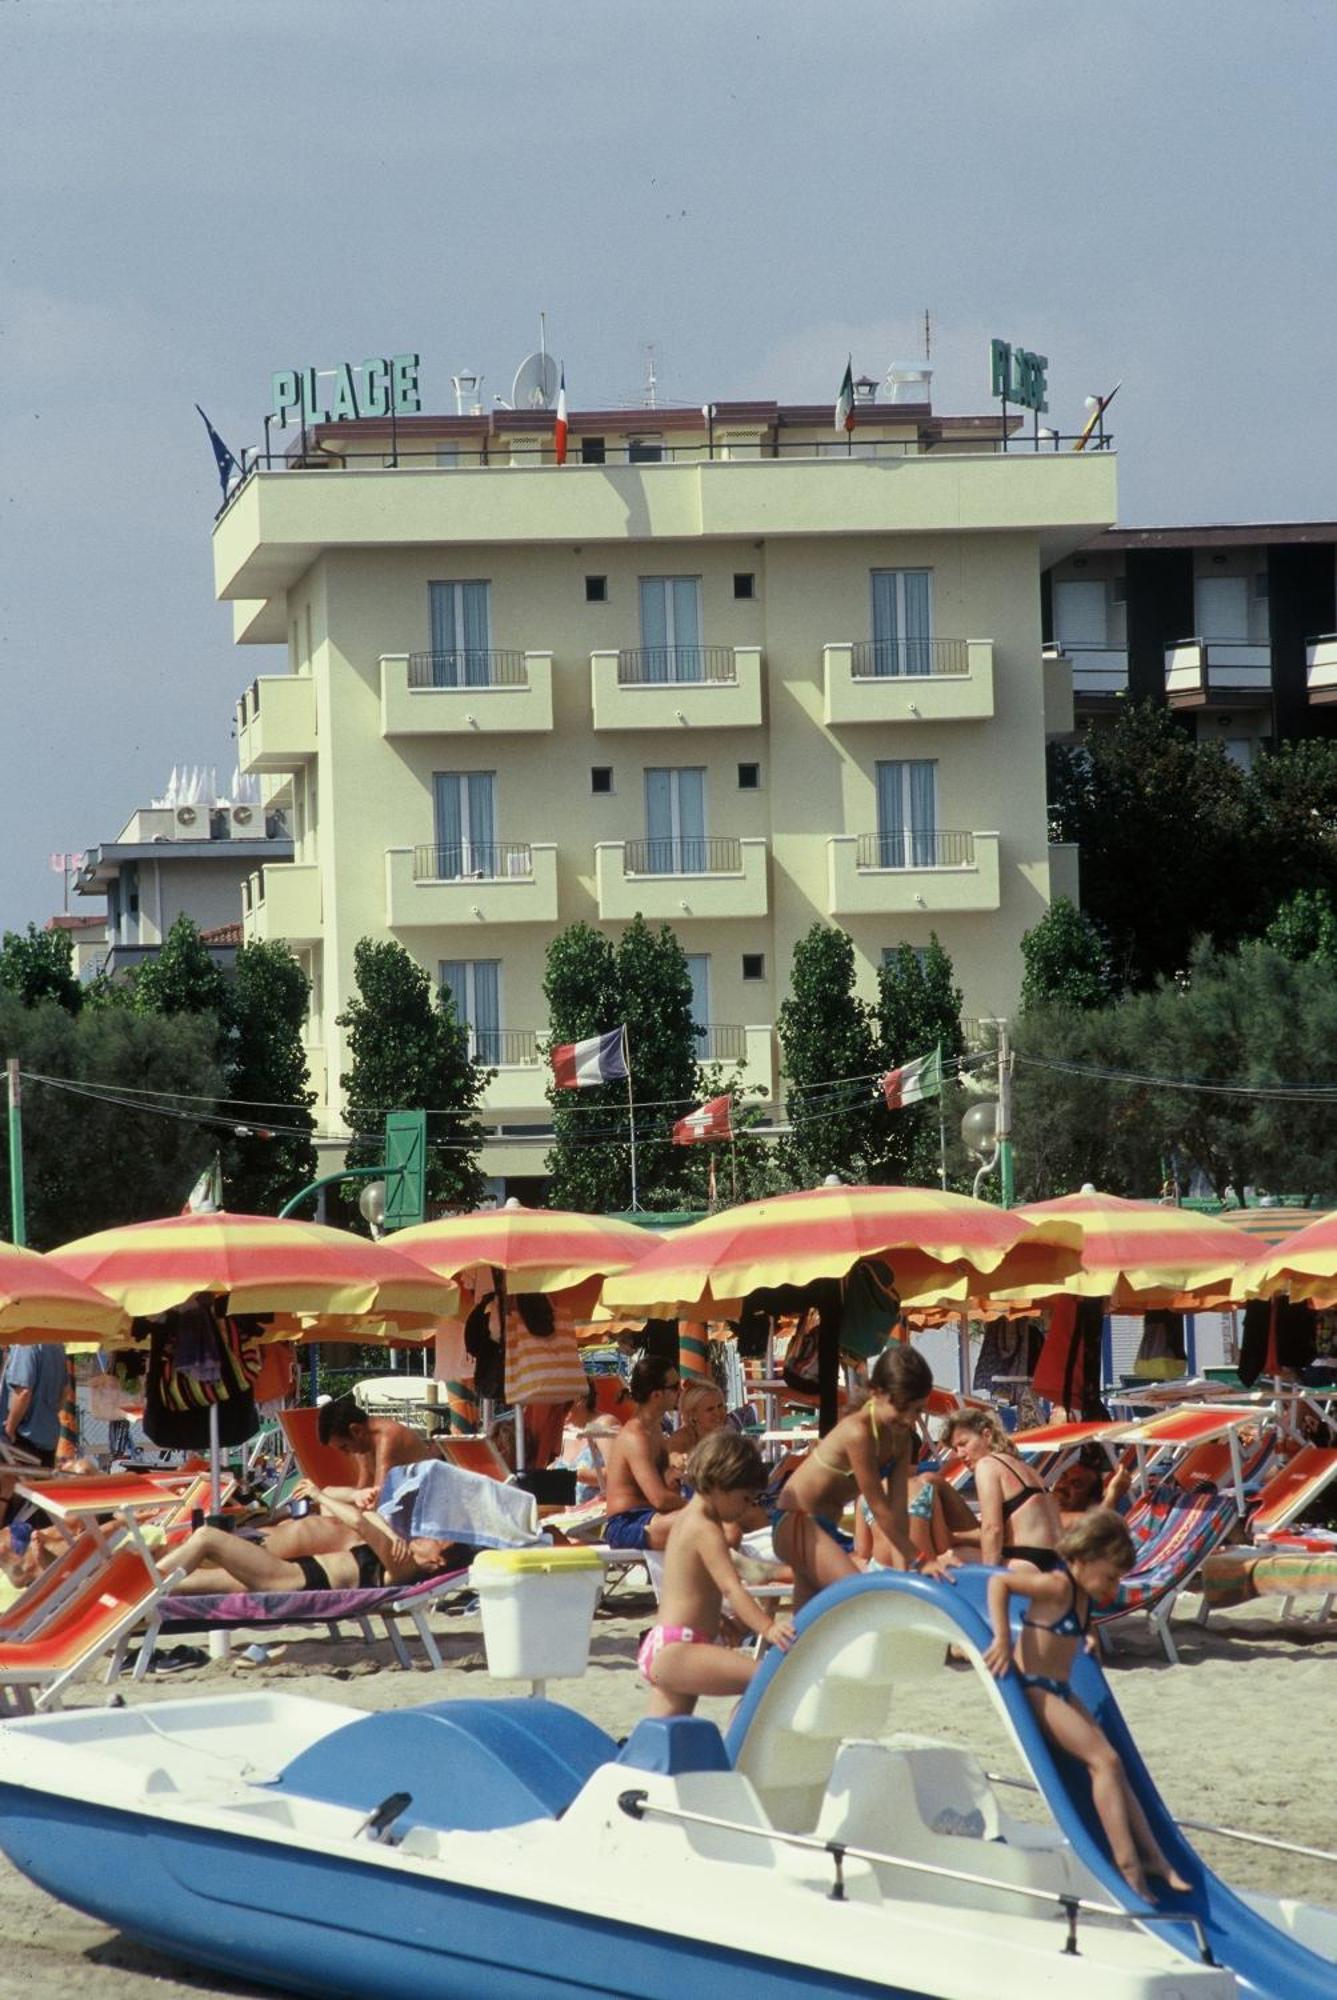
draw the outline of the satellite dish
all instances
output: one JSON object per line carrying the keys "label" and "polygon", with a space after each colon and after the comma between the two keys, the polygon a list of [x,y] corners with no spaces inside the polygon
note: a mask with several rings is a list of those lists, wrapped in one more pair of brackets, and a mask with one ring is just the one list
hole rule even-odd
{"label": "satellite dish", "polygon": [[541,351],[527,356],[517,370],[512,387],[511,403],[514,410],[545,409],[553,406],[558,392],[559,374],[557,363],[551,355]]}

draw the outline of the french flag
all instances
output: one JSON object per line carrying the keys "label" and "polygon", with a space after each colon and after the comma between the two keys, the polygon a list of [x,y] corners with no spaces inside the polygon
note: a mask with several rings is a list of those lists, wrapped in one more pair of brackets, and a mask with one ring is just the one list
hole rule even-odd
{"label": "french flag", "polygon": [[577,1089],[625,1079],[629,1074],[626,1057],[625,1026],[573,1044],[553,1046],[549,1058],[555,1083],[560,1088]]}
{"label": "french flag", "polygon": [[716,1139],[732,1139],[731,1096],[725,1094],[707,1102],[674,1124],[672,1128],[672,1144],[688,1145]]}
{"label": "french flag", "polygon": [[564,465],[567,456],[568,416],[567,402],[563,367],[561,372],[555,420],[554,439],[555,460],[558,466]]}

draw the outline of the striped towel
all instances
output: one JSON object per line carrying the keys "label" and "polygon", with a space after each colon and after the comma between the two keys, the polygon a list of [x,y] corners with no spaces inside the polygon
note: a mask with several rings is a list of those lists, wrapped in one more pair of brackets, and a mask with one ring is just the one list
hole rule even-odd
{"label": "striped towel", "polygon": [[551,1335],[537,1337],[529,1333],[514,1306],[508,1305],[505,1335],[505,1399],[510,1404],[561,1403],[584,1398],[588,1388],[570,1313],[554,1302],[554,1326]]}

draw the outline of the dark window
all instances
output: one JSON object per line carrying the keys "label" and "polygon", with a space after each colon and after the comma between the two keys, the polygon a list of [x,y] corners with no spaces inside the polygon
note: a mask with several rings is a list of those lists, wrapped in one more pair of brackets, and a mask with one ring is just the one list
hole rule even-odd
{"label": "dark window", "polygon": [[585,597],[587,602],[596,603],[604,603],[608,601],[608,581],[606,575],[586,575],[585,580]]}
{"label": "dark window", "polygon": [[760,767],[758,763],[752,762],[743,762],[738,765],[738,783],[739,789],[750,790],[756,790],[760,788]]}
{"label": "dark window", "polygon": [[744,953],[742,957],[742,976],[745,981],[757,981],[765,979],[765,955],[761,953]]}
{"label": "dark window", "polygon": [[588,436],[581,439],[581,462],[587,464],[604,464],[606,459],[605,441],[603,437]]}
{"label": "dark window", "polygon": [[756,596],[755,577],[754,573],[734,573],[733,582],[733,594],[735,599],[752,599]]}
{"label": "dark window", "polygon": [[595,794],[611,794],[613,790],[613,772],[612,767],[591,767],[591,791]]}
{"label": "dark window", "polygon": [[663,444],[659,440],[631,439],[628,448],[628,462],[633,463],[657,463],[663,461],[664,451]]}

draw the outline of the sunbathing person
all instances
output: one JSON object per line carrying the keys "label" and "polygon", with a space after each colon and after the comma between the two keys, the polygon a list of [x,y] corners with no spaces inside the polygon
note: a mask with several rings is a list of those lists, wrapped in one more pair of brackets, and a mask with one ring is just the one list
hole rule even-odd
{"label": "sunbathing person", "polygon": [[673,1519],[668,1537],[658,1623],[645,1635],[636,1662],[652,1691],[648,1714],[659,1716],[691,1714],[700,1695],[736,1695],[744,1692],[757,1666],[757,1659],[721,1645],[720,1634],[725,1604],[736,1622],[785,1650],[794,1640],[791,1620],[771,1615],[744,1587],[733,1564],[725,1531],[736,1527],[765,1484],[765,1471],[755,1443],[727,1428],[707,1436],[693,1451],[686,1471],[694,1497]]}
{"label": "sunbathing person", "polygon": [[677,1488],[677,1475],[668,1470],[669,1445],[663,1433],[664,1419],[677,1401],[680,1380],[677,1365],[659,1356],[645,1355],[635,1364],[629,1385],[633,1410],[609,1448],[605,1486],[608,1515],[604,1537],[611,1547],[636,1550],[664,1549],[675,1514],[686,1504]]}
{"label": "sunbathing person", "polygon": [[992,1411],[972,1410],[954,1415],[947,1428],[947,1441],[973,1471],[979,1503],[979,1560],[991,1566],[1013,1561],[1027,1561],[1042,1569],[1056,1566],[1056,1546],[1063,1527],[1059,1506],[1036,1471],[1017,1455],[1001,1422]]}
{"label": "sunbathing person", "polygon": [[317,1426],[320,1444],[332,1446],[355,1459],[358,1467],[353,1490],[363,1496],[358,1504],[373,1508],[391,1468],[441,1456],[432,1439],[393,1418],[368,1415],[358,1403],[352,1392],[319,1407]]}
{"label": "sunbathing person", "polygon": [[159,1566],[164,1577],[183,1569],[188,1573],[172,1585],[172,1595],[227,1595],[239,1587],[251,1593],[362,1589],[417,1582],[435,1574],[466,1566],[476,1552],[468,1545],[423,1538],[404,1540],[375,1512],[334,1497],[327,1491],[321,1494],[321,1511],[353,1533],[348,1547],[323,1554],[282,1558],[263,1545],[220,1529],[205,1527],[196,1530],[185,1543],[164,1555]]}

